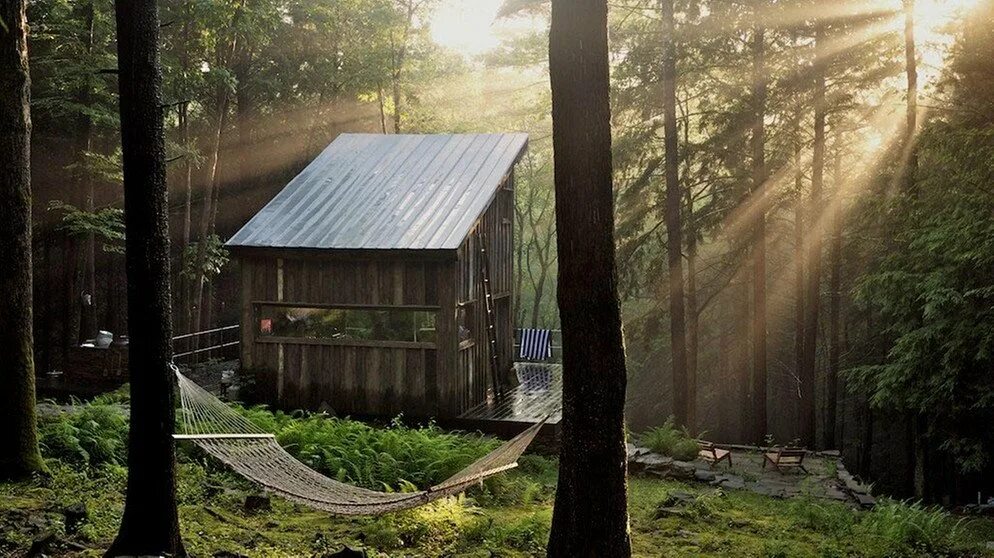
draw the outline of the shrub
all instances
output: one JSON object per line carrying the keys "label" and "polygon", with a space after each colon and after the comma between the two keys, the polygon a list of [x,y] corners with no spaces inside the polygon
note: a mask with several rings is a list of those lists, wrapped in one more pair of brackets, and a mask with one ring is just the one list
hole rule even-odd
{"label": "shrub", "polygon": [[41,418],[39,426],[40,443],[44,455],[48,458],[58,459],[69,464],[93,467],[104,464],[124,464],[126,457],[126,445],[128,430],[128,420],[121,407],[102,403],[80,405],[71,411]]}
{"label": "shrub", "polygon": [[497,447],[498,441],[479,435],[444,432],[433,424],[419,427],[407,427],[397,418],[386,428],[377,428],[358,422],[305,413],[288,414],[257,408],[240,410],[252,421],[263,429],[276,435],[279,442],[287,451],[313,469],[342,482],[379,490],[405,490],[409,487],[426,488],[442,481]]}
{"label": "shrub", "polygon": [[956,547],[961,536],[961,521],[954,520],[940,508],[923,506],[919,503],[907,503],[888,500],[883,500],[871,511],[864,515],[858,526],[859,531],[876,544],[871,556],[889,556],[896,555],[909,556],[919,553],[929,554],[946,552]]}
{"label": "shrub", "polygon": [[662,426],[651,429],[639,436],[639,443],[656,453],[668,456],[681,461],[691,461],[697,457],[699,449],[696,440],[686,429],[678,428],[674,425],[674,420],[671,416]]}

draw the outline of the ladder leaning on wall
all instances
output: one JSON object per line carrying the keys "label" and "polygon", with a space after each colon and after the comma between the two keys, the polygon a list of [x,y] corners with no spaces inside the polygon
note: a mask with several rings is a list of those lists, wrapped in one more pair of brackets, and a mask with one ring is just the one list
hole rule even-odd
{"label": "ladder leaning on wall", "polygon": [[481,281],[485,306],[487,326],[486,325],[490,354],[491,384],[494,394],[498,399],[504,395],[500,379],[499,353],[496,328],[495,306],[490,278],[490,266],[485,234],[478,228],[476,232],[477,242],[479,246]]}

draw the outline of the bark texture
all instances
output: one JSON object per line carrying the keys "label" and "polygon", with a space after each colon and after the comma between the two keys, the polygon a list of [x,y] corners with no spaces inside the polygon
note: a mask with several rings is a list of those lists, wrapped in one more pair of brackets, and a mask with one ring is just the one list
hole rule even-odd
{"label": "bark texture", "polygon": [[562,438],[559,477],[548,552],[549,557],[629,557],[631,553],[627,508],[624,415],[626,375],[615,262],[606,0],[553,0],[550,45],[557,230],[559,260],[558,297],[563,332],[564,370]]}
{"label": "bark texture", "polygon": [[761,15],[755,14],[752,49],[753,65],[753,79],[752,90],[754,115],[751,141],[752,155],[752,197],[756,214],[753,229],[752,258],[753,289],[752,328],[752,392],[750,398],[752,402],[752,439],[758,442],[767,435],[767,365],[766,228],[767,196],[765,191],[767,175],[765,156],[765,123],[767,96],[767,78],[765,43],[765,29],[761,24]]}
{"label": "bark texture", "polygon": [[665,220],[667,233],[668,291],[669,300],[673,413],[678,425],[692,427],[687,421],[690,414],[687,369],[687,359],[686,318],[683,269],[681,207],[683,199],[679,177],[678,126],[676,114],[676,50],[673,0],[662,0],[660,4],[663,22],[663,69],[662,90],[664,117],[664,160],[666,188]]}
{"label": "bark texture", "polygon": [[801,396],[799,411],[799,431],[802,442],[813,447],[816,435],[815,380],[816,375],[817,339],[820,305],[821,267],[823,241],[821,228],[821,202],[824,180],[827,110],[826,95],[826,71],[825,32],[823,24],[816,27],[814,102],[815,115],[811,189],[808,216],[808,232],[806,257],[807,265],[803,364],[799,372]]}
{"label": "bark texture", "polygon": [[119,69],[120,111],[123,154],[128,314],[129,328],[131,414],[128,456],[128,483],[124,514],[118,535],[106,556],[185,555],[180,538],[176,500],[174,424],[174,376],[169,366],[171,359],[171,332],[168,213],[161,97],[161,70],[159,64],[159,20],[155,0],[116,0]]}
{"label": "bark texture", "polygon": [[31,199],[30,176],[30,141],[31,125],[29,109],[30,83],[27,52],[26,0],[6,0],[0,3],[0,130],[0,240],[0,334],[0,440],[4,441],[0,455],[0,479],[19,478],[44,469],[38,447],[35,410],[35,382],[32,329]]}

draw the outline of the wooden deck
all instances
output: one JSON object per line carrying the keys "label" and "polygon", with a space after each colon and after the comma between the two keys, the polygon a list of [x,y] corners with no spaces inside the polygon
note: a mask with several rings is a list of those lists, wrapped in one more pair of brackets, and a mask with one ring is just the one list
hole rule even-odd
{"label": "wooden deck", "polygon": [[503,436],[511,436],[549,416],[544,430],[553,435],[558,434],[558,427],[561,420],[562,382],[562,368],[560,364],[529,363],[515,363],[515,370],[520,383],[499,399],[482,403],[459,416],[458,422],[461,427],[475,429]]}

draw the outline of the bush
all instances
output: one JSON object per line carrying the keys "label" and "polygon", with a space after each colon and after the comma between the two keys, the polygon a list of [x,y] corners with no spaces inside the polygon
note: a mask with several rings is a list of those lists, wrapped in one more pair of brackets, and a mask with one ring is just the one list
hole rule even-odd
{"label": "bush", "polygon": [[639,436],[639,443],[656,453],[671,457],[683,461],[690,461],[696,458],[699,450],[697,442],[694,438],[686,429],[678,428],[674,425],[674,420],[671,416],[662,426],[651,429]]}
{"label": "bush", "polygon": [[866,553],[871,556],[913,556],[917,554],[931,555],[937,553],[943,553],[955,549],[962,537],[961,522],[953,519],[940,508],[923,506],[919,503],[908,503],[886,500],[881,502],[870,512],[864,515],[857,528],[866,538],[874,543],[872,552]]}
{"label": "bush", "polygon": [[44,455],[51,459],[57,459],[73,465],[94,467],[105,464],[123,464],[126,459],[126,446],[128,431],[128,420],[120,406],[102,403],[78,405],[74,410],[41,418],[39,426],[40,444]]}
{"label": "bush", "polygon": [[293,456],[317,471],[343,482],[378,490],[408,490],[414,487],[423,489],[442,481],[497,447],[498,441],[479,435],[444,432],[433,424],[420,427],[407,427],[397,418],[386,428],[377,428],[358,422],[305,413],[288,414],[257,408],[240,410],[244,415],[264,430],[275,434],[280,444]]}

